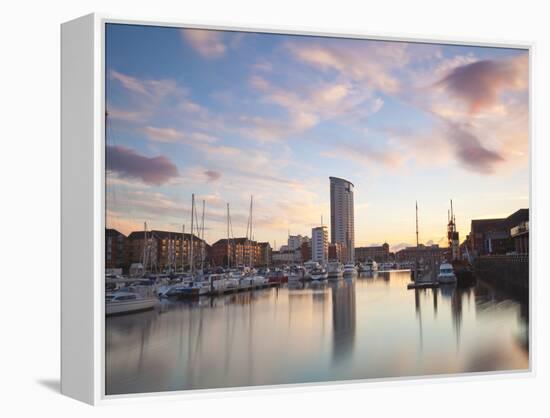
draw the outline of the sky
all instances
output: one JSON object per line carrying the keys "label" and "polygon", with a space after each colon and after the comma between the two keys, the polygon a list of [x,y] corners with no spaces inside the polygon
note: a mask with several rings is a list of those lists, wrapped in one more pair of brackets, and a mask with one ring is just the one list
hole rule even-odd
{"label": "sky", "polygon": [[355,246],[379,245],[388,241],[393,251],[415,243],[415,204],[418,200],[420,243],[445,245],[446,227],[450,198],[453,202],[461,242],[469,231],[471,219],[503,217],[529,205],[528,51],[519,49],[189,29],[116,24],[106,24],[106,196],[107,226],[127,234],[148,224],[148,229],[178,231],[191,228],[191,195],[195,193],[200,218],[205,200],[205,240],[211,244],[227,235],[227,202],[231,211],[232,236],[242,237],[246,234],[250,200],[253,195],[253,238],[279,246],[286,243],[288,234],[311,235],[311,228],[330,221],[329,175],[344,178],[355,184]]}

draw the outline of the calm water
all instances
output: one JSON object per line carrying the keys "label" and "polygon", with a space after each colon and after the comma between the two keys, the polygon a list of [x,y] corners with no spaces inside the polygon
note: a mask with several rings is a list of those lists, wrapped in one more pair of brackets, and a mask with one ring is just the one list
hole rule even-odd
{"label": "calm water", "polygon": [[322,381],[518,369],[528,369],[528,306],[482,283],[471,289],[459,289],[452,285],[432,290],[407,290],[409,272],[393,272],[317,285],[310,284],[268,289],[194,301],[163,301],[157,310],[106,319],[106,393],[110,394]]}

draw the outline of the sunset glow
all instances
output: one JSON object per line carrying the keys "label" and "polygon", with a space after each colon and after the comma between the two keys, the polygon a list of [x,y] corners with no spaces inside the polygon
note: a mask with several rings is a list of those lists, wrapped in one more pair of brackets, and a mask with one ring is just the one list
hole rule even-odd
{"label": "sunset glow", "polygon": [[419,208],[420,242],[445,244],[448,202],[453,199],[461,242],[470,228],[470,219],[508,216],[519,208],[529,207],[528,51],[513,49],[218,31],[108,24],[106,30],[106,104],[108,115],[106,135],[107,226],[126,234],[143,228],[145,220],[152,229],[179,231],[190,228],[191,193],[195,193],[197,201],[206,200],[205,237],[209,244],[226,236],[226,204],[230,203],[234,236],[245,236],[250,196],[254,195],[254,239],[284,245],[289,233],[311,236],[311,228],[330,221],[329,176],[343,177],[355,184],[355,245],[364,246],[388,242],[394,250],[415,243],[415,200]]}

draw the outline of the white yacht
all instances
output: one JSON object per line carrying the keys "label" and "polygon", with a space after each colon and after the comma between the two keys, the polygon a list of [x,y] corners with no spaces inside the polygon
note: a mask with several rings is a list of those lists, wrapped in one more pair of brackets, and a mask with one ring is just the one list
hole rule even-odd
{"label": "white yacht", "polygon": [[303,266],[304,266],[305,272],[304,278],[311,278],[310,273],[311,271],[320,267],[321,267],[319,263],[315,261],[308,261],[306,262],[305,262]]}
{"label": "white yacht", "polygon": [[306,273],[304,268],[300,266],[290,268],[290,272],[288,276],[288,280],[291,281],[297,281],[305,278]]}
{"label": "white yacht", "polygon": [[455,283],[457,279],[456,278],[453,267],[450,263],[445,262],[440,265],[439,273],[437,277],[438,282],[441,283]]}
{"label": "white yacht", "polygon": [[312,280],[317,281],[322,280],[326,280],[328,277],[328,273],[326,269],[322,267],[318,267],[310,271],[310,276]]}
{"label": "white yacht", "polygon": [[343,275],[349,277],[357,275],[357,270],[354,264],[350,263],[348,265],[347,263],[344,267]]}
{"label": "white yacht", "polygon": [[209,287],[210,288],[216,291],[224,291],[227,285],[227,280],[225,275],[223,274],[211,274],[207,276],[205,281],[208,283]]}
{"label": "white yacht", "polygon": [[332,261],[334,262],[329,262],[327,265],[327,269],[328,277],[331,277],[335,278],[340,277],[342,276],[344,271],[344,267],[342,263],[338,261]]}
{"label": "white yacht", "polygon": [[262,286],[268,283],[268,279],[266,277],[255,274],[251,276],[251,278],[253,286]]}
{"label": "white yacht", "polygon": [[368,260],[365,262],[360,264],[359,268],[361,272],[368,272],[366,273],[374,272],[378,271],[378,264],[376,261],[372,260]]}
{"label": "white yacht", "polygon": [[173,287],[165,294],[168,296],[189,297],[193,297],[206,295],[211,292],[211,290],[217,291],[225,289],[226,279],[224,274],[210,274],[205,276],[201,276],[192,281],[189,281]]}
{"label": "white yacht", "polygon": [[118,291],[105,296],[105,311],[106,315],[111,315],[127,313],[146,310],[154,308],[158,302],[158,298],[146,295],[141,295],[140,293],[126,289],[122,289]]}

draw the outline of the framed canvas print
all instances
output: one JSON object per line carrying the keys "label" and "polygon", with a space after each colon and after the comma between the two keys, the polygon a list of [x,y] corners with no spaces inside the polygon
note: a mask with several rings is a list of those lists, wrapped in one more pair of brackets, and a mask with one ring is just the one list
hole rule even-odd
{"label": "framed canvas print", "polygon": [[62,25],[62,393],[90,403],[146,394],[194,394],[218,390],[327,384],[531,372],[530,293],[530,45],[382,37],[359,34],[332,34],[260,28],[235,28],[121,20],[92,14]]}

